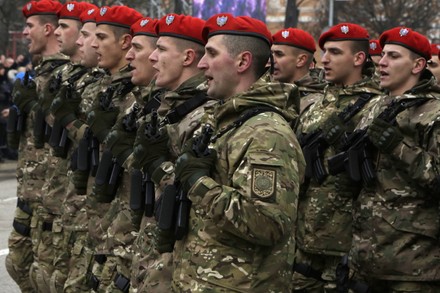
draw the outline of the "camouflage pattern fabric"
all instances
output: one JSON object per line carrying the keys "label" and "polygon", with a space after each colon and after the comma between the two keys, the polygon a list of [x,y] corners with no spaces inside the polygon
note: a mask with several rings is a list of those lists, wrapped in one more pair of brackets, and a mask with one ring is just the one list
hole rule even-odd
{"label": "camouflage pattern fabric", "polygon": [[218,131],[232,123],[245,110],[258,106],[271,106],[283,113],[284,119],[280,114],[272,112],[263,112],[251,118],[238,127],[228,131],[210,146],[217,151],[217,158],[212,177],[201,177],[188,192],[188,197],[192,202],[190,214],[189,232],[183,240],[176,242],[173,255],[175,266],[173,274],[173,291],[178,292],[291,292],[291,268],[294,260],[295,242],[294,238],[296,227],[295,223],[299,188],[304,173],[305,163],[299,144],[288,122],[298,114],[293,111],[288,97],[292,95],[298,97],[297,88],[292,84],[269,83],[261,79],[251,86],[248,91],[231,97],[218,105],[214,112],[215,122],[214,128]]}
{"label": "camouflage pattern fabric", "polygon": [[318,100],[321,99],[324,92],[324,89],[327,84],[324,78],[324,73],[322,69],[318,68],[310,69],[309,73],[299,80],[295,81],[295,85],[297,85],[301,99],[300,102],[300,109],[299,114],[300,116],[313,104]]}
{"label": "camouflage pattern fabric", "polygon": [[[171,253],[165,253],[161,254],[155,250],[153,243],[154,235],[157,231],[157,224],[154,217],[151,218],[143,217],[138,236],[134,244],[134,252],[133,261],[131,267],[131,285],[130,292],[171,292],[172,270],[173,258]],[[181,152],[182,147],[186,140],[192,137],[195,131],[200,130],[206,107],[211,107],[214,101],[208,101],[203,105],[198,107],[189,113],[180,121],[176,123],[166,125],[166,129],[170,138],[170,157],[176,159]],[[169,91],[162,97],[161,104],[159,108],[159,114],[162,118],[171,110],[187,101],[198,93],[206,91],[205,78],[201,74],[193,77],[184,82],[174,91]],[[174,162],[168,161],[161,164],[160,168],[162,171],[163,177],[156,182],[155,199],[158,202],[165,186],[174,182]]]}
{"label": "camouflage pattern fabric", "polygon": [[[357,197],[360,190],[359,184],[355,183],[345,172],[333,176],[329,174],[324,181],[320,184],[314,179],[307,180],[301,187],[298,210],[298,231],[296,236],[298,248],[296,263],[312,264],[313,269],[325,272],[334,272],[341,256],[348,253],[351,243],[352,233],[351,229],[352,217],[352,200]],[[383,96],[377,84],[371,79],[372,72],[358,82],[350,86],[340,87],[330,84],[326,87],[323,98],[312,105],[300,118],[297,134],[302,135],[311,133],[319,129],[327,123],[327,119],[334,113],[339,113],[357,101],[361,95],[366,93],[371,95],[371,99],[345,125],[348,132],[352,132],[360,120]],[[316,279],[307,278],[296,272],[293,277],[296,290],[315,287]],[[328,174],[327,159],[339,152],[339,145],[330,145],[324,152],[322,160]],[[324,273],[326,279],[330,284],[320,285],[335,288],[335,274]],[[318,255],[322,256],[322,260],[317,262]],[[317,267],[313,264],[322,264]]]}
{"label": "camouflage pattern fabric", "polygon": [[[63,292],[63,288],[68,274],[70,263],[70,252],[77,236],[84,238],[87,230],[87,226],[83,226],[87,223],[87,219],[85,211],[81,211],[85,201],[85,195],[76,195],[76,190],[71,180],[73,173],[70,169],[71,156],[75,150],[74,146],[78,145],[78,141],[74,141],[69,147],[66,159],[60,158],[58,167],[56,171],[57,176],[52,177],[52,184],[49,188],[46,202],[48,206],[56,206],[56,209],[51,209],[51,213],[55,214],[54,225],[57,229],[53,229],[53,264],[54,270],[52,274],[50,283],[51,287],[51,292]],[[91,86],[92,82],[98,81],[93,72],[84,72],[80,78],[73,83],[74,89],[82,98],[80,105],[79,115],[88,111],[92,102],[89,96],[83,95],[86,87]],[[67,86],[67,80],[72,76],[76,74],[81,74],[84,70],[82,66],[72,64],[70,67],[70,72],[64,72],[63,81],[62,86]],[[80,224],[76,225],[72,223],[73,219],[79,220]],[[78,233],[82,236],[77,235],[78,231],[83,233]],[[95,84],[92,88],[97,88]]]}
{"label": "camouflage pattern fabric", "polygon": [[[373,158],[376,164],[376,180],[372,186],[364,186],[354,206],[353,243],[350,252],[353,269],[360,275],[374,281],[383,280],[406,282],[425,281],[437,282],[437,287],[440,279],[440,251],[439,240],[440,222],[438,188],[438,182],[440,166],[440,89],[430,71],[425,71],[419,83],[403,95],[389,98],[396,101],[410,101],[417,98],[423,98],[427,101],[418,106],[411,107],[399,113],[396,118],[396,125],[403,135],[403,139],[390,154],[373,152]],[[375,107],[371,116],[375,117],[381,113],[387,105]],[[360,129],[370,125],[367,119]]]}

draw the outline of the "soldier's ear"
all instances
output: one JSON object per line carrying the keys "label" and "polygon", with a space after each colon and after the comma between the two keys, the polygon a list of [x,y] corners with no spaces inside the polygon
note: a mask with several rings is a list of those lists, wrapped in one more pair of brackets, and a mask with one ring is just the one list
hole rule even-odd
{"label": "soldier's ear", "polygon": [[196,60],[196,54],[194,50],[192,49],[187,49],[182,53],[184,53],[183,58],[183,66],[189,66],[193,64]]}
{"label": "soldier's ear", "polygon": [[243,72],[247,70],[252,64],[252,53],[249,51],[244,51],[237,55],[237,71],[239,72]]}
{"label": "soldier's ear", "polygon": [[425,58],[421,57],[414,59],[413,67],[412,72],[414,74],[418,74],[423,71],[426,67],[426,63],[427,63]]}
{"label": "soldier's ear", "polygon": [[360,51],[354,54],[354,65],[357,66],[361,66],[365,63],[367,56],[365,52],[361,51]]}
{"label": "soldier's ear", "polygon": [[122,50],[129,50],[131,48],[131,44],[132,36],[129,34],[125,34],[121,36],[121,46]]}

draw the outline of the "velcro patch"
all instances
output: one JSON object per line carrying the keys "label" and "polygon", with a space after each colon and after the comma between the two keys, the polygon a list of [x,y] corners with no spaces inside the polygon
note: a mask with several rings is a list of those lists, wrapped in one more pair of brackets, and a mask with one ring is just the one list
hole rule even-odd
{"label": "velcro patch", "polygon": [[269,198],[275,194],[276,170],[257,168],[252,169],[252,194],[258,197],[265,198]]}

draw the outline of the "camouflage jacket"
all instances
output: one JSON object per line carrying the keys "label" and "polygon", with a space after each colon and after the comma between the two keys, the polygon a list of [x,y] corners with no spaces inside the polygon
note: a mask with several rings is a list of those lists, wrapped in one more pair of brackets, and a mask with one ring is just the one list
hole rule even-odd
{"label": "camouflage jacket", "polygon": [[101,69],[96,67],[97,68],[91,68],[88,73],[78,80],[75,87],[76,90],[81,93],[81,101],[78,107],[77,119],[71,125],[68,130],[69,139],[73,142],[75,148],[77,146],[78,142],[84,135],[85,130],[87,127],[86,121],[88,112],[91,111],[93,104],[97,97],[100,90],[104,87],[110,83],[110,76],[105,76],[105,72]]}
{"label": "camouflage jacket", "polygon": [[[396,125],[404,136],[403,140],[390,154],[372,153],[376,163],[377,179],[373,186],[363,188],[355,204],[353,230],[353,243],[350,253],[355,270],[372,278],[388,280],[415,281],[440,281],[440,212],[439,183],[435,186],[435,178],[440,179],[440,89],[431,74],[426,71],[418,85],[403,95],[389,98],[396,101],[402,101],[420,98],[427,99],[423,104],[406,109],[396,116]],[[372,118],[377,116],[387,105],[373,108]],[[368,119],[361,129],[368,125],[372,119]]]}
{"label": "camouflage jacket", "polygon": [[[344,255],[349,251],[351,243],[352,201],[357,195],[359,191],[359,185],[351,181],[347,174],[341,173],[334,176],[330,175],[320,184],[313,179],[306,181],[301,187],[298,211],[298,226],[297,241],[298,247],[307,252],[311,253],[331,255]],[[356,102],[361,94],[367,93],[371,95],[369,102],[345,124],[349,133],[353,130],[363,115],[379,100],[383,97],[380,89],[367,75],[362,80],[350,86],[344,87],[337,87],[331,84],[326,87],[324,97],[313,105],[300,119],[300,124],[297,130],[298,135],[308,134],[320,129],[332,113],[338,113],[345,110],[347,106]],[[329,146],[324,152],[322,161],[328,174],[327,159],[339,150],[334,146]]]}
{"label": "camouflage jacket", "polygon": [[301,100],[300,101],[300,110],[299,115],[306,111],[311,105],[321,98],[324,92],[324,89],[327,84],[323,76],[323,70],[318,68],[314,68],[309,71],[309,73],[299,80],[294,83],[298,86],[299,91]]}
{"label": "camouflage jacket", "polygon": [[187,194],[192,203],[188,236],[182,240],[177,242],[174,253],[175,268],[173,277],[174,289],[179,292],[290,292],[291,282],[291,269],[294,258],[295,243],[294,239],[298,192],[304,169],[304,159],[298,143],[289,123],[297,114],[292,109],[290,95],[298,95],[296,86],[291,84],[269,83],[260,79],[245,92],[231,97],[216,107],[214,114],[217,132],[231,124],[246,110],[256,107],[267,106],[275,109],[284,115],[271,111],[263,112],[252,117],[239,126],[228,131],[211,146],[218,152],[212,177],[201,177]]}

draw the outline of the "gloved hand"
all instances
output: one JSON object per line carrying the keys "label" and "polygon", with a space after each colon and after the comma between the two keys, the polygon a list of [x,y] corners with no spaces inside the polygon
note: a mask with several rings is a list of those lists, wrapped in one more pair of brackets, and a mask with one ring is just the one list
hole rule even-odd
{"label": "gloved hand", "polygon": [[76,169],[78,170],[73,171],[73,174],[72,181],[76,190],[76,193],[79,195],[87,194],[87,185],[89,176],[89,172],[88,170],[86,171],[80,170]]}
{"label": "gloved hand", "polygon": [[60,121],[60,122],[64,128],[71,122],[77,119],[76,112],[78,111],[78,107],[81,101],[81,96],[75,91],[68,86],[62,86],[59,92],[56,97],[52,102],[50,109],[51,113],[54,115],[56,120]]}
{"label": "gloved hand", "polygon": [[213,149],[209,150],[208,154],[204,156],[197,157],[192,149],[193,139],[187,141],[184,151],[181,156],[177,159],[175,167],[175,180],[181,183],[184,192],[188,192],[189,190],[200,177],[206,176],[210,176],[211,170],[213,168],[215,161],[217,157],[217,153]]}
{"label": "gloved hand", "polygon": [[88,115],[87,120],[88,125],[100,142],[103,142],[113,126],[118,115],[119,110],[113,107],[107,110],[102,109],[98,104]]}
{"label": "gloved hand", "polygon": [[37,104],[38,100],[36,89],[36,85],[34,81],[29,79],[27,82],[17,79],[14,83],[13,89],[12,96],[13,101],[20,110],[27,114],[31,111],[32,108]]}
{"label": "gloved hand", "polygon": [[122,120],[118,120],[113,128],[112,128],[107,137],[105,143],[112,153],[114,157],[116,157],[118,164],[122,165],[128,157],[133,151],[133,146],[136,136],[136,132],[129,132],[125,130],[122,124]]}
{"label": "gloved hand", "polygon": [[382,153],[391,153],[403,139],[403,136],[401,132],[398,128],[383,120],[379,118],[375,118],[372,123],[368,128],[367,133],[370,140]]}
{"label": "gloved hand", "polygon": [[139,169],[146,167],[148,173],[151,175],[154,171],[160,164],[168,159],[169,155],[169,147],[168,145],[169,139],[167,131],[164,129],[157,130],[156,136],[149,136],[146,132],[150,125],[148,122],[141,124],[137,131],[133,152],[134,160],[135,163],[133,167]]}
{"label": "gloved hand", "polygon": [[346,127],[343,122],[338,116],[336,113],[332,113],[326,121],[325,119],[325,121],[321,127],[321,129],[323,132],[324,138],[329,145],[336,145],[340,140],[340,139],[346,130]]}
{"label": "gloved hand", "polygon": [[7,135],[7,143],[8,147],[14,150],[17,150],[19,146],[20,139],[21,133],[19,132],[8,132]]}
{"label": "gloved hand", "polygon": [[49,115],[50,113],[50,108],[56,96],[60,89],[61,76],[56,77],[52,77],[45,86],[41,88],[41,91],[39,103],[43,112],[45,117]]}

